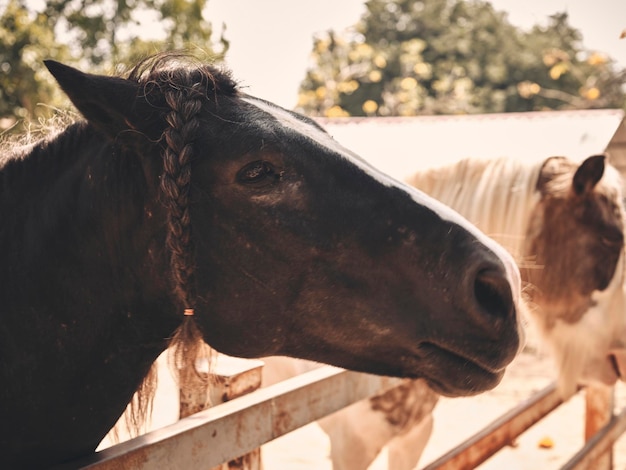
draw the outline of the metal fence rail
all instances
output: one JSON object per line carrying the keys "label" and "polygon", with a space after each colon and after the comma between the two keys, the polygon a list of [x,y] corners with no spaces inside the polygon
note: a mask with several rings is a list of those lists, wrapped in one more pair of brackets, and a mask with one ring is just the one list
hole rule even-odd
{"label": "metal fence rail", "polygon": [[598,460],[611,451],[611,449],[616,440],[626,431],[626,407],[620,413],[612,418],[609,423],[588,440],[584,447],[577,453],[573,456],[571,460],[562,467],[561,470],[581,470],[585,469],[594,470],[598,468]]}
{"label": "metal fence rail", "polygon": [[358,401],[391,388],[399,384],[402,379],[374,376],[326,366],[269,387],[262,389],[183,419],[171,425],[101,451],[86,459],[74,462],[58,469],[74,469],[78,468],[104,470],[123,469],[146,470],[210,468],[241,456],[274,439]]}
{"label": "metal fence rail", "polygon": [[[471,470],[484,462],[504,447],[511,444],[517,437],[557,408],[563,403],[557,392],[554,384],[545,388],[500,417],[477,433],[422,469],[423,470]],[[615,442],[626,430],[626,407],[616,417],[613,413],[613,400],[614,390],[603,387],[585,389],[586,395],[585,435],[587,441],[584,447],[575,454],[560,470],[608,470],[612,468],[612,447]]]}
{"label": "metal fence rail", "polygon": [[435,461],[426,466],[423,470],[471,470],[488,459],[505,446],[511,444],[516,438],[541,419],[561,405],[562,401],[557,392],[554,384],[552,384],[500,417],[492,423]]}
{"label": "metal fence rail", "polygon": [[[187,417],[171,425],[101,451],[87,458],[56,469],[86,469],[109,470],[115,469],[158,470],[165,468],[187,470],[212,468],[251,452],[270,441],[361,400],[399,385],[402,380],[358,373],[329,366],[325,366]],[[470,470],[484,462],[562,404],[554,385],[550,385],[532,396],[450,451],[427,466],[423,470]],[[614,443],[626,430],[626,407],[617,417],[613,413],[613,391],[609,389],[586,389],[586,444],[561,470],[612,469],[611,451]]]}

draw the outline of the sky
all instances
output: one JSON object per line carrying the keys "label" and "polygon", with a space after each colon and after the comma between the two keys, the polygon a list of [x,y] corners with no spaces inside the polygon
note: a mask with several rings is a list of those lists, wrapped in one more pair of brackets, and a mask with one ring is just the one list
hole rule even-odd
{"label": "sky", "polygon": [[[365,10],[364,0],[208,0],[206,17],[218,31],[226,23],[226,37],[232,42],[226,60],[235,78],[248,93],[268,100],[287,108],[293,108],[297,101],[298,86],[306,74],[314,33],[330,30],[340,31],[354,25]],[[584,48],[605,53],[615,59],[621,67],[626,67],[626,39],[619,39],[620,34],[626,27],[626,0],[491,0],[492,5],[498,10],[508,12],[509,22],[526,29],[536,23],[545,24],[549,15],[562,11],[568,11],[570,25],[582,32]]]}

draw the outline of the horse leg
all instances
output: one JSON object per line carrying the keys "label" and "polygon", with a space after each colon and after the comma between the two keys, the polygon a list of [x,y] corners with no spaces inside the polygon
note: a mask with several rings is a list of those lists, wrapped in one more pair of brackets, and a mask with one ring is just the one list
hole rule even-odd
{"label": "horse leg", "polygon": [[329,437],[331,445],[331,458],[334,470],[366,470],[375,459],[382,449],[397,431],[385,418],[385,413],[371,409],[370,400],[362,400],[341,411],[333,414],[319,421],[320,426]]}
{"label": "horse leg", "polygon": [[423,420],[407,432],[398,435],[392,439],[388,446],[388,468],[395,470],[413,470],[417,465],[427,443],[432,433],[434,420],[431,412],[422,419]]}

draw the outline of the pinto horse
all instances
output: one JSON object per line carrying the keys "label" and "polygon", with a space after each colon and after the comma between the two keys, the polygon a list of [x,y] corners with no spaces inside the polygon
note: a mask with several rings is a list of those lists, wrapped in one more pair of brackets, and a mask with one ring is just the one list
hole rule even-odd
{"label": "pinto horse", "polygon": [[[606,162],[604,156],[598,154],[578,163],[562,157],[553,157],[541,162],[527,163],[508,158],[488,159],[465,159],[453,164],[420,171],[410,177],[408,182],[457,210],[509,250],[518,261],[530,306],[530,316],[555,360],[560,392],[565,399],[573,394],[579,384],[614,384],[618,378],[626,378],[626,313],[624,302],[624,212],[622,204],[622,183],[617,170]],[[432,412],[439,395],[422,380],[407,380],[398,388],[351,406],[320,421],[320,426],[330,437],[332,462],[335,470],[366,470],[384,446],[388,446],[388,469],[409,470],[415,467],[432,431]],[[264,383],[268,385],[319,365],[274,357],[265,359]]]}
{"label": "pinto horse", "polygon": [[424,377],[437,392],[453,396],[476,394],[495,387],[520,347],[520,275],[511,256],[451,209],[381,173],[338,144],[313,121],[243,93],[226,71],[167,53],[142,62],[124,78],[87,74],[50,60],[45,64],[84,118],[52,136],[5,153],[0,163],[0,245],[2,264],[0,283],[0,448],[3,464],[11,468],[46,467],[91,453],[119,417],[158,356],[173,340],[187,357],[202,340],[226,354],[249,357],[278,354],[315,360],[366,372],[405,377]]}

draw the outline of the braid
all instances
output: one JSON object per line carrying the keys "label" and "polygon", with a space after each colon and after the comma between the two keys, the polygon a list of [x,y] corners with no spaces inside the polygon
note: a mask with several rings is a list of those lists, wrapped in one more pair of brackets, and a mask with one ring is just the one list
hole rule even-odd
{"label": "braid", "polygon": [[168,126],[164,133],[166,147],[164,151],[164,169],[161,181],[161,186],[164,197],[164,202],[168,211],[166,244],[170,252],[170,261],[175,293],[182,303],[184,309],[193,309],[195,301],[194,271],[195,267],[189,208],[189,197],[191,181],[191,161],[193,154],[193,146],[199,127],[197,116],[201,110],[203,93],[201,84],[198,83],[181,91],[173,89],[166,91],[165,96],[166,101],[171,110],[166,116]]}
{"label": "braid", "polygon": [[168,126],[164,132],[165,148],[163,154],[164,167],[161,182],[161,188],[167,210],[167,227],[166,244],[170,254],[170,264],[174,287],[174,292],[180,301],[185,315],[181,324],[172,338],[170,344],[171,349],[170,362],[179,375],[179,384],[190,383],[195,375],[203,384],[209,378],[200,376],[195,367],[195,360],[200,357],[211,357],[193,316],[196,295],[195,276],[195,261],[189,203],[189,198],[191,183],[191,164],[194,142],[199,131],[199,122],[197,118],[202,108],[202,101],[205,95],[206,85],[200,82],[184,88],[172,85],[164,92],[165,100],[170,110],[165,117]]}
{"label": "braid", "polygon": [[[163,172],[161,176],[161,197],[167,213],[166,246],[170,256],[170,267],[174,293],[180,304],[180,315],[184,314],[183,321],[170,340],[169,364],[182,389],[188,387],[190,383],[206,389],[210,375],[197,372],[196,359],[204,358],[211,364],[214,352],[205,342],[192,314],[195,307],[196,294],[195,275],[195,260],[190,213],[191,165],[194,143],[200,131],[199,114],[210,90],[214,94],[219,89],[224,95],[235,95],[237,86],[228,73],[209,66],[201,66],[190,57],[180,53],[162,53],[148,58],[141,62],[130,71],[128,79],[143,86],[143,97],[150,108],[165,109],[165,130],[162,134],[163,154]],[[130,408],[132,429],[145,419],[146,411],[150,408],[156,385],[151,379],[138,392],[137,399]]]}

